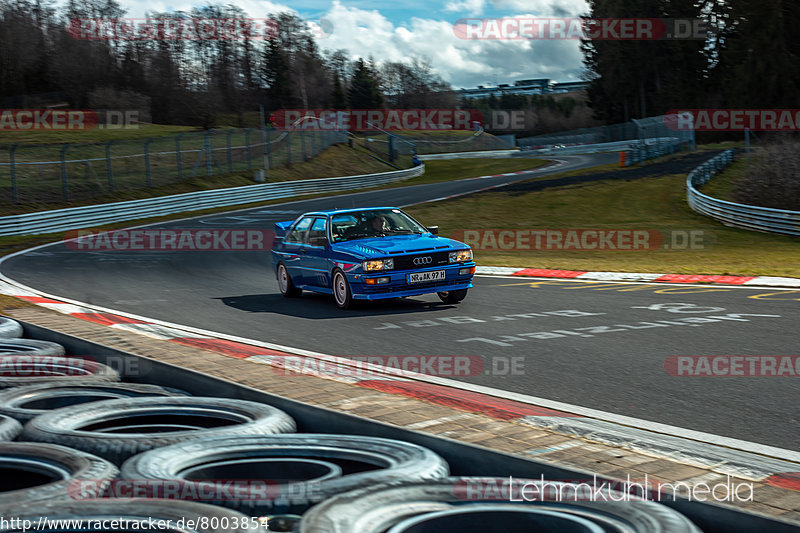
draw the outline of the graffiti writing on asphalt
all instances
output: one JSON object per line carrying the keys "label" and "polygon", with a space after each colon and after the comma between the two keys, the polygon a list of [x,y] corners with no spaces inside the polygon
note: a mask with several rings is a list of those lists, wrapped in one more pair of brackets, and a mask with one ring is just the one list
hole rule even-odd
{"label": "graffiti writing on asphalt", "polygon": [[630,324],[618,324],[554,330],[518,333],[511,335],[505,335],[494,338],[475,337],[460,339],[456,342],[482,342],[497,346],[510,347],[515,342],[522,342],[534,340],[547,340],[560,338],[577,337],[589,338],[606,333],[626,332],[656,328],[666,328],[678,326],[691,327],[698,327],[713,323],[719,323],[731,321],[738,322],[751,322],[750,317],[780,318],[782,315],[764,314],[729,313],[724,315],[713,315],[702,317],[698,316],[677,318],[670,320],[660,320],[637,322]]}
{"label": "graffiti writing on asphalt", "polygon": [[484,323],[490,322],[511,321],[534,318],[547,317],[558,317],[573,318],[603,315],[607,313],[597,313],[574,310],[557,310],[555,311],[549,311],[501,315],[492,316],[485,319],[480,319],[469,316],[457,316],[411,321],[405,321],[399,324],[391,323],[382,323],[380,326],[372,328],[378,330],[395,329],[406,327],[427,327],[449,325]]}

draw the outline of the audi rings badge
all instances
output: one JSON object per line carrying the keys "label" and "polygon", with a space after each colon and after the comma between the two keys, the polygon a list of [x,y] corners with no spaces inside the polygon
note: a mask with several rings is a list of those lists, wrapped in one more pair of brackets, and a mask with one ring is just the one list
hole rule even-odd
{"label": "audi rings badge", "polygon": [[413,264],[417,266],[420,266],[432,263],[433,260],[431,256],[423,256],[421,257],[417,257],[413,259]]}

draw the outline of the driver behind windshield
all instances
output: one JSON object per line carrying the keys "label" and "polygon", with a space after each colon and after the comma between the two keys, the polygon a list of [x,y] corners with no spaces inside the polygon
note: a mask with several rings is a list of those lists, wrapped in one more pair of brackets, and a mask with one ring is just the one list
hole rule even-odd
{"label": "driver behind windshield", "polygon": [[391,229],[385,217],[381,216],[383,215],[376,214],[369,219],[369,227],[376,233],[384,233],[391,230]]}

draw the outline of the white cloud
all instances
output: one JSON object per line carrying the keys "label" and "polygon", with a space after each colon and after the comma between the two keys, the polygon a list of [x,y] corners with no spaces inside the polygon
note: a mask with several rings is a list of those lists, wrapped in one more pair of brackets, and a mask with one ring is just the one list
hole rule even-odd
{"label": "white cloud", "polygon": [[444,11],[459,12],[464,12],[470,16],[477,16],[483,13],[484,7],[485,9],[486,0],[450,0],[444,7]]}
{"label": "white cloud", "polygon": [[373,57],[377,60],[403,61],[414,56],[429,60],[435,71],[456,88],[497,83],[505,83],[524,78],[550,77],[558,81],[576,80],[582,66],[578,41],[464,40],[456,36],[451,22],[413,17],[405,26],[396,26],[378,11],[345,6],[336,0],[324,17],[333,24],[333,33],[319,43],[322,47],[330,49],[344,48],[350,51],[352,57]]}
{"label": "white cloud", "polygon": [[522,10],[533,13],[534,15],[542,17],[548,16],[563,17],[584,15],[590,11],[587,0],[492,0],[493,6],[498,9],[515,10]]}
{"label": "white cloud", "polygon": [[[334,0],[325,13],[319,12],[320,20],[325,20],[324,37],[317,40],[322,49],[347,49],[352,58],[372,56],[377,61],[404,61],[414,57],[427,59],[438,74],[456,88],[499,83],[510,83],[517,79],[549,77],[557,81],[576,80],[582,69],[581,56],[578,41],[530,41],[466,40],[458,38],[453,31],[452,21],[418,17],[411,18],[401,24],[394,23],[377,9],[363,9]],[[577,16],[585,4],[585,0],[489,0],[497,7],[502,6],[541,16]],[[122,0],[129,17],[143,17],[145,12],[190,11],[198,0]],[[262,18],[268,14],[283,11],[298,12],[287,5],[270,1],[254,0],[236,0],[232,2],[253,17]],[[452,0],[448,6],[464,5],[466,9],[482,9],[488,6],[485,0]],[[557,13],[552,10],[568,9],[569,13]]]}

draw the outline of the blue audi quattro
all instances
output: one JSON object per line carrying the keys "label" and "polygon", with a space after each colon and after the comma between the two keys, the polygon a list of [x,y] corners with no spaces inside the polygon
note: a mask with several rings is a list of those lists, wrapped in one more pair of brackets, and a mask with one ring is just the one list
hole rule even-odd
{"label": "blue audi quattro", "polygon": [[476,266],[471,248],[462,242],[438,236],[438,227],[425,227],[400,209],[393,207],[343,209],[305,213],[295,220],[275,223],[275,235],[271,255],[280,291],[286,297],[297,297],[305,290],[334,295],[335,304],[342,309],[350,308],[355,300],[373,300],[413,296],[436,293],[443,302],[453,304],[462,301],[471,287]]}

